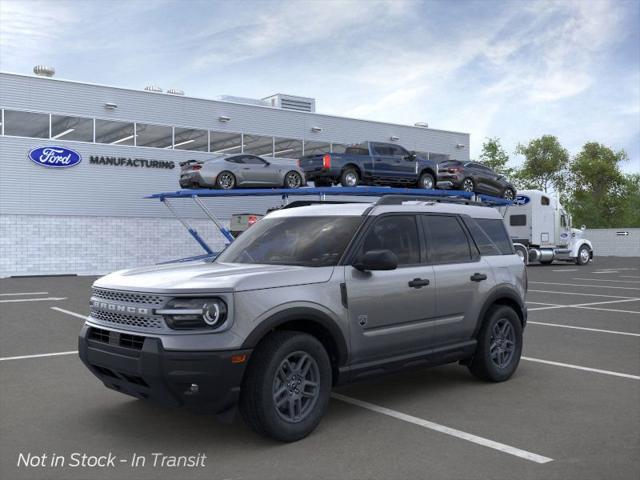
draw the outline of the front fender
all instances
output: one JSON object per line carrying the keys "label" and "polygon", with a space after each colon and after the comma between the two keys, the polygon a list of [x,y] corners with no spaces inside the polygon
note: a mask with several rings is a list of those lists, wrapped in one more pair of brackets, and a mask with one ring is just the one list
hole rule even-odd
{"label": "front fender", "polygon": [[586,245],[589,249],[589,250],[593,252],[593,249],[592,244],[589,240],[583,239],[578,239],[572,244],[571,253],[571,257],[577,257],[578,255],[579,249],[584,245]]}

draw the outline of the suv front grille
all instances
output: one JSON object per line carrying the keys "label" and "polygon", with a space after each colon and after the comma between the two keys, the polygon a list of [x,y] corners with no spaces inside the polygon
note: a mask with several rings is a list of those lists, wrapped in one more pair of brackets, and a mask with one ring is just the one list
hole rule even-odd
{"label": "suv front grille", "polygon": [[135,335],[125,334],[120,334],[120,346],[127,348],[133,348],[131,349],[141,350],[143,346],[144,342],[144,337]]}
{"label": "suv front grille", "polygon": [[109,343],[110,339],[110,335],[109,331],[92,327],[90,330],[89,335],[89,339],[104,343]]}
{"label": "suv front grille", "polygon": [[161,306],[166,302],[167,298],[159,295],[147,294],[109,290],[98,288],[93,288],[92,292],[92,296],[99,299],[125,303],[132,303]]}
{"label": "suv front grille", "polygon": [[[118,345],[122,347],[138,350],[142,350],[145,339],[145,337],[143,336],[113,332],[114,336],[114,345],[116,341]],[[111,344],[111,331],[94,327],[90,327],[88,339],[91,340],[107,344]]]}
{"label": "suv front grille", "polygon": [[164,320],[160,317],[130,315],[96,309],[91,307],[90,316],[101,321],[119,325],[151,329],[164,329]]}

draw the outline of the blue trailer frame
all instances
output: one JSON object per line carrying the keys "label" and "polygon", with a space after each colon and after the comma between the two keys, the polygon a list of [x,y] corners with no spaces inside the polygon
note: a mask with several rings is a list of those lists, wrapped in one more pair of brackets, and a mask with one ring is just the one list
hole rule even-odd
{"label": "blue trailer frame", "polygon": [[205,255],[196,256],[164,263],[169,263],[194,260],[215,257],[218,253],[211,248],[197,231],[187,220],[181,217],[172,205],[171,200],[189,198],[193,200],[196,204],[215,225],[226,240],[227,244],[232,242],[234,238],[230,231],[224,226],[210,209],[202,202],[201,198],[213,198],[271,196],[280,196],[285,206],[290,196],[318,196],[321,202],[328,196],[360,196],[369,197],[400,196],[429,199],[439,201],[466,202],[473,204],[492,206],[505,206],[512,205],[511,201],[487,195],[476,194],[471,192],[448,190],[430,190],[410,188],[375,187],[361,187],[306,187],[295,189],[241,189],[219,190],[204,189],[180,190],[172,192],[157,193],[144,197],[150,199],[158,199],[168,208],[176,219],[180,221],[194,239],[205,251]]}

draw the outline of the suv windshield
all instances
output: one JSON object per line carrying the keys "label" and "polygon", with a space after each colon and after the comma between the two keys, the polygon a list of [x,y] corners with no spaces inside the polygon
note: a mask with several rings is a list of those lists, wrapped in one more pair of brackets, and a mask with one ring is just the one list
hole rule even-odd
{"label": "suv windshield", "polygon": [[262,219],[239,237],[217,258],[215,262],[291,265],[318,267],[336,265],[361,222],[363,217],[359,216],[314,216],[312,217],[295,217],[267,218]]}

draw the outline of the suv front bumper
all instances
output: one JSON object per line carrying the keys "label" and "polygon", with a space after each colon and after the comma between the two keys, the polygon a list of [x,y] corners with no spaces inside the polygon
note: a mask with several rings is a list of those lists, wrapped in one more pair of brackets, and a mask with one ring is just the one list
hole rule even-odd
{"label": "suv front bumper", "polygon": [[[235,405],[239,398],[241,381],[252,350],[214,351],[191,352],[165,350],[159,338],[126,334],[85,324],[79,336],[79,355],[84,364],[108,387],[122,393],[171,407],[183,407],[193,410],[214,413],[222,413]],[[232,355],[236,361],[245,357],[241,363],[232,363]]]}

